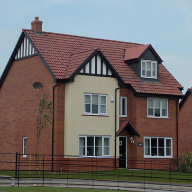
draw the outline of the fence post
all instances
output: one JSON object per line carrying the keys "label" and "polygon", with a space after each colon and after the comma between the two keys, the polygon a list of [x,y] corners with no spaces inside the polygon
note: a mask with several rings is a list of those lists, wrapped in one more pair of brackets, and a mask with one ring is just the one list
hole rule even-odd
{"label": "fence post", "polygon": [[94,188],[93,185],[94,185],[93,182],[93,156],[92,159],[92,188]]}
{"label": "fence post", "polygon": [[172,162],[169,162],[169,171],[170,183],[170,190],[171,188],[171,167],[170,163]]}
{"label": "fence post", "polygon": [[67,189],[68,187],[68,176],[69,164],[69,156],[68,156],[67,169]]}
{"label": "fence post", "polygon": [[44,185],[44,154],[43,156],[43,187]]}
{"label": "fence post", "polygon": [[118,191],[119,189],[119,167],[118,169]]}
{"label": "fence post", "polygon": [[15,169],[15,179],[17,176],[17,153],[16,151],[16,156]]}
{"label": "fence post", "polygon": [[145,190],[145,159],[144,161],[144,192]]}
{"label": "fence post", "polygon": [[19,174],[20,162],[20,152],[19,154],[18,167],[18,188],[19,186]]}
{"label": "fence post", "polygon": [[151,182],[152,180],[152,157],[151,159]]}

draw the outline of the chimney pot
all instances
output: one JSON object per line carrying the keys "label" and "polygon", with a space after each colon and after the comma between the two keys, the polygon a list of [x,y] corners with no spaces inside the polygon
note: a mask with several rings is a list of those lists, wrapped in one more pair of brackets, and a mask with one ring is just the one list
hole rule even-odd
{"label": "chimney pot", "polygon": [[31,29],[38,33],[42,33],[42,24],[43,22],[39,20],[39,17],[35,17],[35,20],[31,22]]}

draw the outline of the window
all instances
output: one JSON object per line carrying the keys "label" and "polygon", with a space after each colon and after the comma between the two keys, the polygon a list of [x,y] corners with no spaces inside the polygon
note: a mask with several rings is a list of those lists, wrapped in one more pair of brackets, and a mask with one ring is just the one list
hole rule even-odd
{"label": "window", "polygon": [[98,94],[86,94],[88,93],[84,94],[84,114],[93,115],[106,115],[107,113],[107,97],[106,95]]}
{"label": "window", "polygon": [[23,157],[27,157],[27,137],[23,137]]}
{"label": "window", "polygon": [[153,137],[144,137],[144,157],[172,157],[172,138]]}
{"label": "window", "polygon": [[109,156],[110,154],[110,137],[108,136],[80,136],[79,139],[79,155],[82,156]]}
{"label": "window", "polygon": [[157,62],[155,61],[145,60],[141,60],[141,77],[148,78],[157,78]]}
{"label": "window", "polygon": [[119,113],[120,117],[127,117],[127,97],[120,97],[119,106],[119,111],[120,109]]}
{"label": "window", "polygon": [[152,117],[167,118],[168,116],[168,99],[163,99],[155,98],[157,99],[152,98],[148,98],[148,100],[147,98],[148,117]]}

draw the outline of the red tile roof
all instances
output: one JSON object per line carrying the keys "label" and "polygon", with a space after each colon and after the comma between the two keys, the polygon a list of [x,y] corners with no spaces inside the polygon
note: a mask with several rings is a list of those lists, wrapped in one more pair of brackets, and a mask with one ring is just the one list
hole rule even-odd
{"label": "red tile roof", "polygon": [[135,131],[135,129],[130,122],[131,121],[125,120],[121,120],[123,121],[120,121],[119,125],[119,129],[116,134],[118,136],[124,131],[126,130],[130,135],[138,135],[136,136],[140,137],[140,135],[136,129]]}
{"label": "red tile roof", "polygon": [[[57,33],[43,32],[43,35],[38,35],[34,34],[32,30],[24,30],[28,35],[46,62],[57,79],[68,79],[77,69],[89,56],[93,51],[99,47],[99,49],[104,55],[109,62],[113,67],[124,82],[126,84],[130,84],[134,89],[137,93],[156,94],[183,96],[182,92],[177,88],[183,88],[162,64],[160,64],[159,69],[159,79],[160,83],[151,83],[143,82],[131,68],[128,64],[125,63],[123,57],[124,51],[126,48],[126,53],[125,57],[129,59],[131,58],[138,57],[149,45],[145,45],[133,43],[110,40],[101,39],[84,37],[71,35],[59,34]],[[131,50],[130,54],[127,50]]]}
{"label": "red tile roof", "polygon": [[128,60],[139,58],[142,54],[150,45],[150,44],[146,45],[143,45],[131,48],[126,49],[126,51],[124,59],[125,61]]}

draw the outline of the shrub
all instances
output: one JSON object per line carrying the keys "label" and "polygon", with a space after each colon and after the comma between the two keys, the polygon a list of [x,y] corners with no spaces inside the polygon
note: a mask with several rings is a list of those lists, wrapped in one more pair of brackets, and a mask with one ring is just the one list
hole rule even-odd
{"label": "shrub", "polygon": [[180,170],[183,171],[191,172],[192,170],[192,151],[190,150],[188,154],[181,154],[181,157]]}

